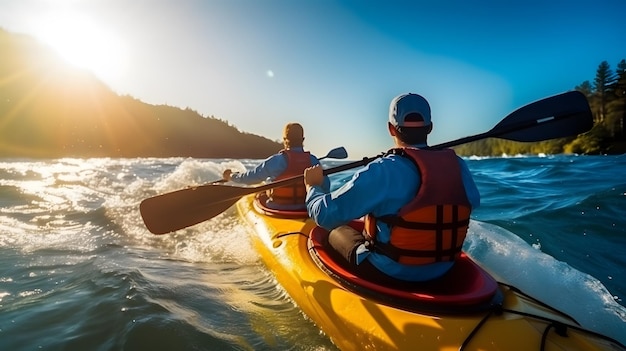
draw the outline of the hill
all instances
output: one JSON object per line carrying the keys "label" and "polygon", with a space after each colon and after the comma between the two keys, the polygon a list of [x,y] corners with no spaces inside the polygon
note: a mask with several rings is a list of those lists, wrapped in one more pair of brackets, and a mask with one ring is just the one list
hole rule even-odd
{"label": "hill", "polygon": [[0,157],[56,158],[61,157],[177,157],[216,158],[264,158],[281,149],[281,144],[263,137],[240,131],[226,122],[212,117],[205,117],[190,109],[184,109],[163,105],[149,105],[129,96],[119,96],[91,74],[68,65],[52,51],[29,36],[14,34],[0,29],[0,135]]}

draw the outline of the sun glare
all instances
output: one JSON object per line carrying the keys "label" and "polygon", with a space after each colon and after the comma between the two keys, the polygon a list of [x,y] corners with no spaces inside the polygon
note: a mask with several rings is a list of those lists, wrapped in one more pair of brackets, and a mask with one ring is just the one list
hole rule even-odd
{"label": "sun glare", "polygon": [[123,76],[126,64],[125,49],[120,39],[92,20],[79,14],[70,12],[53,13],[39,19],[34,30],[36,36],[55,50],[67,61],[74,65],[91,71],[102,80],[109,83]]}

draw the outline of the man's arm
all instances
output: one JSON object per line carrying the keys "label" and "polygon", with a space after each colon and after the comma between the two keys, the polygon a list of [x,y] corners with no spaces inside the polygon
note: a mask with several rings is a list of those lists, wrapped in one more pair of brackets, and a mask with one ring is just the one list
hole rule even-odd
{"label": "man's arm", "polygon": [[240,173],[232,173],[230,176],[230,180],[240,183],[251,185],[260,183],[269,178],[272,179],[284,172],[287,166],[287,164],[285,156],[281,154],[275,154],[262,162],[254,168],[246,172]]}
{"label": "man's arm", "polygon": [[[387,196],[397,197],[389,192],[392,190],[391,184],[398,184],[401,180],[402,175],[391,172],[377,160],[369,164],[364,168],[356,172],[350,180],[338,189],[326,194],[319,185],[322,171],[312,168],[305,170],[305,183],[307,187],[307,195],[306,200],[308,213],[318,224],[326,229],[331,230],[338,226],[346,224],[378,209],[386,211],[385,206],[381,207],[381,203],[387,203]],[[399,195],[404,196],[405,190],[401,190]],[[395,192],[397,187],[393,187]]]}

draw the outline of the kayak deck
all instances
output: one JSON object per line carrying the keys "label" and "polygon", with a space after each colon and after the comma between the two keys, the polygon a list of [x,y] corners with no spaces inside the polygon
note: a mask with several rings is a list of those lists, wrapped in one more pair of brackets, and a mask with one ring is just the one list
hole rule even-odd
{"label": "kayak deck", "polygon": [[[397,289],[385,284],[387,291],[373,286],[378,284],[354,275],[345,266],[324,264],[333,260],[323,243],[323,235],[312,220],[304,217],[281,218],[281,211],[270,213],[259,208],[263,204],[255,203],[254,195],[248,195],[236,203],[241,217],[250,228],[254,245],[262,260],[282,287],[306,315],[342,350],[496,350],[517,351],[540,350],[625,350],[624,346],[612,339],[583,329],[570,317],[523,294],[512,287],[496,283],[496,290],[491,295],[491,287],[485,290],[469,289],[471,299],[459,298],[459,294],[435,290]],[[448,297],[448,301],[431,304],[426,302],[437,294]],[[468,256],[463,257],[470,270],[477,268]],[[449,283],[442,286],[451,286],[456,276],[452,275]],[[488,286],[492,283],[479,283]]]}

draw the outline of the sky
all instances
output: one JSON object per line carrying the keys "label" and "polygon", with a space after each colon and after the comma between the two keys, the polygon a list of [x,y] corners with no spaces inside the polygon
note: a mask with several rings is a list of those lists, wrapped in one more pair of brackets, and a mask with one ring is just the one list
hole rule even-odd
{"label": "sky", "polygon": [[515,1],[483,0],[464,1],[376,0],[0,0],[0,27],[11,32],[31,35],[57,50],[69,62],[92,72],[119,95],[130,95],[149,104],[162,104],[195,110],[202,115],[219,118],[245,132],[280,141],[284,124],[299,121],[305,128],[305,148],[321,157],[334,147],[345,146],[351,160],[376,155],[394,146],[386,128],[390,100],[401,93],[419,93],[430,102],[434,127],[429,139],[431,145],[485,132],[515,109],[542,98],[571,90],[586,80],[593,82],[598,65],[606,60],[613,70],[626,55],[626,0]]}

